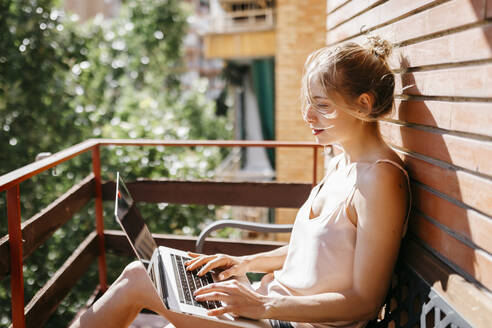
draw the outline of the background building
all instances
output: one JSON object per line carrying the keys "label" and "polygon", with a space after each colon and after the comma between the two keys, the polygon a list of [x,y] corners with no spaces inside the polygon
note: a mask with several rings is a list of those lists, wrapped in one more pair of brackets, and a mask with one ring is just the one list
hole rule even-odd
{"label": "background building", "polygon": [[[212,0],[210,6],[211,29],[205,37],[205,55],[209,58],[220,58],[230,62],[242,63],[248,66],[248,72],[253,75],[253,82],[261,81],[267,85],[254,88],[257,92],[248,97],[256,97],[258,104],[266,97],[262,93],[273,83],[273,105],[264,107],[244,106],[244,112],[249,113],[259,111],[260,115],[273,118],[269,127],[275,132],[262,138],[289,141],[313,141],[311,132],[302,120],[300,112],[299,91],[303,64],[309,53],[325,44],[326,2],[310,0],[306,1],[254,1]],[[278,149],[275,154],[275,176],[278,181],[293,181],[304,182],[312,180],[312,166],[313,154],[310,150]],[[277,209],[275,219],[276,223],[292,223],[295,216],[296,210]],[[249,74],[245,72],[243,85],[247,85],[251,78]],[[303,163],[305,170],[299,170],[299,163]],[[319,177],[324,167],[319,165]],[[318,156],[321,165],[323,161],[322,156]],[[256,73],[262,69],[268,73]],[[255,80],[254,74],[258,74]]]}

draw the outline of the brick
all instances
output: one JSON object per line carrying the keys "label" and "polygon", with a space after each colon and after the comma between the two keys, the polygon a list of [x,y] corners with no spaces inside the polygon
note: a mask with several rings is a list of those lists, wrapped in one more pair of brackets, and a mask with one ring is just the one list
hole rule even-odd
{"label": "brick", "polygon": [[[308,55],[313,51],[323,46],[325,35],[326,2],[311,0],[303,2],[291,0],[282,0],[277,3],[276,52],[276,65],[275,69],[276,93],[276,140],[301,140],[312,141],[313,137],[303,121],[301,116],[299,99],[303,66]],[[312,182],[312,150],[277,149],[276,163],[277,181],[295,181]],[[323,167],[321,157],[319,156],[319,166]]]}
{"label": "brick", "polygon": [[[292,224],[294,221],[297,214],[297,210],[291,209],[277,208],[276,210],[275,208],[275,213],[276,223],[279,224]],[[276,240],[288,242],[290,238],[290,234],[286,233],[280,233],[276,235]]]}
{"label": "brick", "polygon": [[205,55],[206,58],[237,59],[235,58],[265,57],[275,56],[275,32],[270,30],[271,31],[261,31],[230,34],[207,34],[204,39]]}

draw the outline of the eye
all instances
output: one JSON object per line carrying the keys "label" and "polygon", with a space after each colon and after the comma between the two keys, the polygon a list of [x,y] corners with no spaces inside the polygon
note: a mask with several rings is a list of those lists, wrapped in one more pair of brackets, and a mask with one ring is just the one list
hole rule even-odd
{"label": "eye", "polygon": [[316,106],[317,110],[323,114],[325,114],[331,112],[331,107],[330,105],[325,103],[320,103],[322,104],[316,104]]}

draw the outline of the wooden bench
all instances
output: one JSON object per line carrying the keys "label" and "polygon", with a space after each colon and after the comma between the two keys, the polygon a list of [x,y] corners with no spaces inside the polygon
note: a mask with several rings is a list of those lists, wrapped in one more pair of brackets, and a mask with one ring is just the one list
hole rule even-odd
{"label": "wooden bench", "polygon": [[[446,299],[433,285],[437,281],[445,281],[452,275],[452,271],[410,237],[407,237],[403,242],[400,256],[396,265],[390,288],[378,319],[372,321],[365,327],[370,328],[402,328],[427,327],[458,328],[473,327]],[[262,224],[229,220],[222,220],[213,223],[203,230],[196,242],[196,252],[202,252],[206,237],[213,231],[226,227],[231,227],[268,233],[287,232],[291,231],[293,225]],[[469,289],[474,287],[465,286]]]}
{"label": "wooden bench", "polygon": [[[396,328],[431,327],[474,327],[440,294],[436,289],[432,287],[432,283],[424,278],[423,274],[415,267],[402,255],[398,260],[390,287],[379,318],[370,322],[367,328],[386,327]],[[436,267],[440,265],[437,261],[432,263]],[[404,245],[403,247],[407,248],[412,246]]]}

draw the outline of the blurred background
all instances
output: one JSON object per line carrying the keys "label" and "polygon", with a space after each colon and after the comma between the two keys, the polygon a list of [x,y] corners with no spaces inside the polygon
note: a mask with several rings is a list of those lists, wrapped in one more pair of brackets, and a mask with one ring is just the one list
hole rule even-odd
{"label": "blurred background", "polygon": [[[0,1],[0,175],[11,171],[89,138],[130,138],[195,140],[202,139],[277,140],[275,128],[276,85],[275,80],[275,54],[291,51],[275,41],[276,5],[274,1],[188,0],[121,1],[117,0],[54,0]],[[312,169],[302,170],[303,165],[312,168],[312,151],[279,150],[256,148],[109,147],[101,159],[103,180],[113,179],[118,169],[128,181],[137,178],[209,179],[235,181],[267,181],[275,179],[294,181],[311,181]],[[152,232],[194,235],[215,219],[236,219],[263,222],[292,222],[293,210],[280,209],[160,204],[142,204],[142,211]],[[94,204],[91,202],[24,261],[25,300],[29,300],[46,282],[94,227]],[[21,213],[24,221],[39,212],[91,172],[90,154],[84,154],[22,183]],[[45,326],[61,327],[66,325],[97,285],[97,269],[95,264],[58,308]],[[280,93],[288,94],[287,107],[293,114],[287,117],[289,130],[283,135],[284,140],[311,140],[308,130],[303,127],[297,106],[298,81],[286,81],[291,85]],[[0,281],[0,327],[10,326],[10,277]],[[108,255],[108,269],[110,283],[130,259]],[[268,236],[225,229],[214,235],[237,238],[272,238]],[[105,204],[105,228],[118,228],[113,221],[111,204]],[[298,60],[301,66],[306,54],[322,44],[323,32],[319,30],[318,42],[303,50]],[[298,165],[275,165],[282,156],[298,157]],[[7,235],[6,210],[0,213],[0,234]],[[5,209],[5,196],[2,192],[0,206]],[[291,78],[299,79],[296,72]]]}

